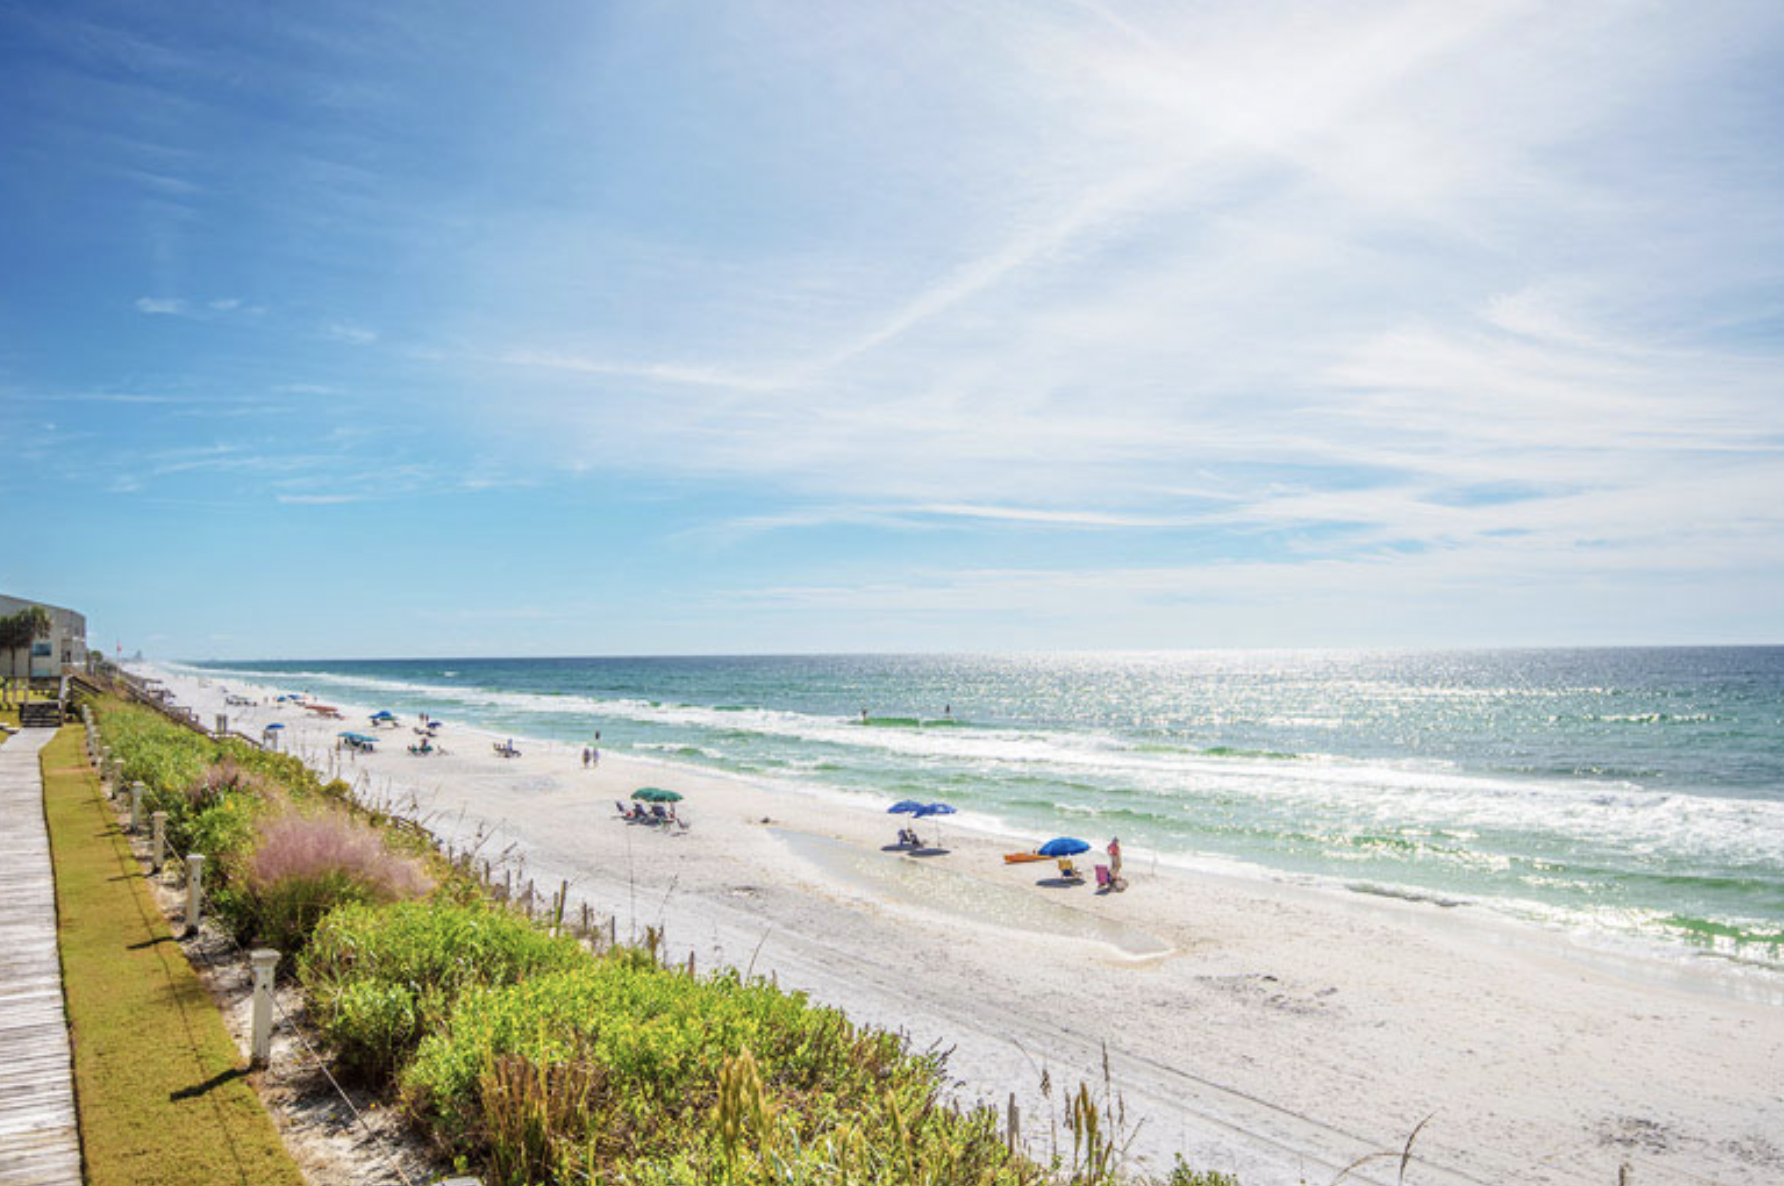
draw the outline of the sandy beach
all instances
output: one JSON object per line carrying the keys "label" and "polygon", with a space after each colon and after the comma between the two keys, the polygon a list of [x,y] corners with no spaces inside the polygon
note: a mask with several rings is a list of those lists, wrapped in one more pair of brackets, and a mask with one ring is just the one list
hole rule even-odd
{"label": "sandy beach", "polygon": [[[1756,1184],[1784,1181],[1784,980],[1773,974],[1584,948],[1558,933],[1462,909],[1327,891],[1265,879],[1165,869],[1129,845],[1126,894],[1052,885],[1052,864],[1005,865],[999,854],[1022,846],[944,819],[936,854],[888,852],[901,821],[870,804],[784,790],[684,767],[607,754],[589,771],[575,747],[516,737],[520,758],[497,757],[494,736],[452,724],[443,730],[444,755],[410,756],[411,722],[380,731],[365,725],[367,706],[342,704],[346,724],[267,702],[274,689],[228,683],[262,705],[226,708],[223,683],[158,670],[180,703],[249,735],[283,721],[282,747],[407,810],[440,834],[550,889],[569,880],[571,900],[616,918],[621,935],[662,926],[673,958],[752,968],[867,1022],[904,1030],[917,1047],[948,1046],[961,1100],[1018,1101],[1029,1142],[1044,1155],[1067,1087],[1110,1079],[1127,1112],[1134,1156],[1161,1172],[1179,1152],[1191,1166],[1235,1172],[1247,1186],[1329,1182],[1365,1154],[1398,1149],[1422,1122],[1407,1183],[1613,1183],[1626,1162],[1643,1182]],[[686,831],[627,825],[614,806],[644,784],[680,791]],[[378,753],[352,756],[335,748],[345,727],[382,735]],[[1398,1156],[1353,1170],[1347,1181],[1395,1182]],[[926,841],[939,838],[933,819],[917,823]]]}

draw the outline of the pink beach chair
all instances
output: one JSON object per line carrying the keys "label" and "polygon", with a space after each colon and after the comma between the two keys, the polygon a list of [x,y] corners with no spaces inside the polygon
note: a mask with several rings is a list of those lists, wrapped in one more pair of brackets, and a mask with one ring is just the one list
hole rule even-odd
{"label": "pink beach chair", "polygon": [[1110,867],[1099,864],[1094,867],[1098,892],[1107,892],[1113,889],[1113,878]]}

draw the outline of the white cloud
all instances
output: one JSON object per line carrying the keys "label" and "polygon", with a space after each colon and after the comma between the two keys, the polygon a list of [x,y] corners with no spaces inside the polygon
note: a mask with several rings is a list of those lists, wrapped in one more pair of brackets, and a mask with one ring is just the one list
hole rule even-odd
{"label": "white cloud", "polygon": [[274,496],[277,502],[284,505],[332,505],[353,503],[365,501],[366,495],[342,493],[292,494],[281,493]]}
{"label": "white cloud", "polygon": [[140,312],[151,315],[185,316],[189,312],[187,302],[179,298],[162,298],[138,297],[133,306]]}
{"label": "white cloud", "polygon": [[348,323],[336,322],[327,326],[324,332],[327,337],[356,345],[367,345],[379,340],[379,334],[373,330]]}

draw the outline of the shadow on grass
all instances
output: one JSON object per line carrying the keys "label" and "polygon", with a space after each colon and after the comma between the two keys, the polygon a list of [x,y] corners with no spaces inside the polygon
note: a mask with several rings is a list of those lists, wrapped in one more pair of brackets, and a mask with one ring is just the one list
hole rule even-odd
{"label": "shadow on grass", "polygon": [[126,950],[142,950],[155,945],[174,942],[174,935],[163,935],[140,942],[126,945]]}
{"label": "shadow on grass", "polygon": [[246,1078],[248,1071],[244,1068],[234,1068],[214,1076],[210,1079],[196,1085],[170,1092],[169,1101],[181,1101],[201,1097],[216,1088],[238,1079]]}

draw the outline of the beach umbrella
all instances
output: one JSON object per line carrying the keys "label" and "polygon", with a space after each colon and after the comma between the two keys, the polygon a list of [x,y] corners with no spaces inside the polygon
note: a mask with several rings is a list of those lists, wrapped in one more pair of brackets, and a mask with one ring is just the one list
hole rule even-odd
{"label": "beach umbrella", "polygon": [[925,805],[917,801],[908,799],[899,802],[888,808],[888,813],[916,813],[922,811]]}
{"label": "beach umbrella", "polygon": [[283,729],[287,726],[280,722],[273,722],[265,726],[265,729],[269,731],[273,730]]}
{"label": "beach umbrella", "polygon": [[684,796],[674,791],[653,787],[645,787],[633,792],[632,799],[653,803],[671,803],[680,801]]}
{"label": "beach umbrella", "polygon": [[1048,841],[1037,849],[1038,854],[1046,857],[1057,858],[1080,854],[1089,850],[1091,846],[1083,840],[1069,837],[1060,837]]}
{"label": "beach umbrella", "polygon": [[381,710],[371,715],[371,720],[395,719],[394,714],[388,710]]}
{"label": "beach umbrella", "polygon": [[[917,819],[956,813],[956,809],[947,803],[935,802],[921,805],[912,813]],[[942,845],[940,827],[938,823],[936,834],[936,848],[940,849]]]}

